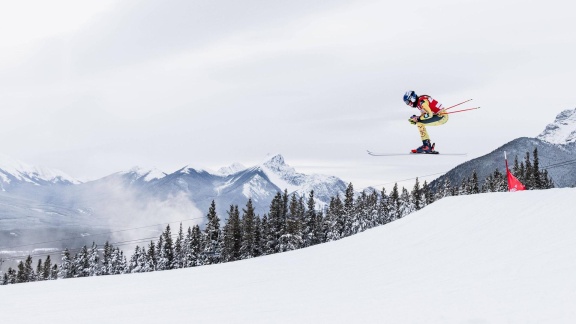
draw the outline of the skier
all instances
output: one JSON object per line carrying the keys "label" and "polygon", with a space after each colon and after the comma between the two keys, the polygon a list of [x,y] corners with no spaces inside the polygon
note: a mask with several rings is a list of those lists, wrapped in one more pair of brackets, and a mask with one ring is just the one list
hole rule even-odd
{"label": "skier", "polygon": [[411,151],[414,153],[437,153],[434,149],[434,144],[431,144],[429,136],[426,129],[426,126],[435,126],[445,124],[448,120],[448,116],[440,103],[434,99],[427,95],[418,96],[415,92],[410,90],[406,92],[403,98],[405,103],[409,106],[420,110],[420,116],[414,115],[409,118],[409,122],[418,127],[423,145]]}

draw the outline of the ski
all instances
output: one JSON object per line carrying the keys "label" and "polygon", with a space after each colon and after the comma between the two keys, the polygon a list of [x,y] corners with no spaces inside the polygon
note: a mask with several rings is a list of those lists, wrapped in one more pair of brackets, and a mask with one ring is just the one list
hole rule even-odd
{"label": "ski", "polygon": [[367,149],[367,153],[372,156],[395,156],[416,155],[435,155],[456,156],[464,156],[468,154],[466,153],[441,153],[437,151],[436,151],[429,153],[414,153],[410,152],[406,153],[381,153],[373,152]]}

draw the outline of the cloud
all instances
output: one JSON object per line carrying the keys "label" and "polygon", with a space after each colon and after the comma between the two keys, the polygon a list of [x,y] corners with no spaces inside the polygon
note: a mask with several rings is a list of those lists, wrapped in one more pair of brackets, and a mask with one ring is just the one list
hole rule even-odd
{"label": "cloud", "polygon": [[[323,1],[142,1],[119,1],[112,9],[94,17],[91,23],[28,47],[17,60],[0,68],[1,103],[10,121],[0,132],[1,137],[16,139],[3,144],[6,153],[34,163],[54,166],[81,178],[101,176],[135,164],[155,165],[168,171],[193,162],[215,167],[237,161],[247,164],[273,151],[297,158],[317,159],[328,163],[336,160],[361,162],[366,147],[385,146],[393,150],[410,149],[419,138],[404,120],[413,113],[399,99],[408,88],[435,96],[446,106],[472,97],[487,110],[453,118],[447,126],[430,131],[456,148],[473,141],[479,155],[520,134],[537,133],[560,110],[574,100],[569,91],[571,76],[567,69],[576,48],[570,33],[573,20],[553,4],[528,4],[512,0],[501,2],[443,0],[439,2]],[[504,130],[501,122],[520,117],[526,129]],[[515,94],[530,94],[530,100],[518,106]],[[489,140],[479,134],[487,128],[498,129]],[[537,114],[525,114],[526,109],[534,111],[544,106],[554,108]],[[448,130],[456,133],[475,128],[464,137],[444,134]],[[563,98],[548,95],[559,91],[566,94]],[[337,175],[352,180],[353,173]]]}

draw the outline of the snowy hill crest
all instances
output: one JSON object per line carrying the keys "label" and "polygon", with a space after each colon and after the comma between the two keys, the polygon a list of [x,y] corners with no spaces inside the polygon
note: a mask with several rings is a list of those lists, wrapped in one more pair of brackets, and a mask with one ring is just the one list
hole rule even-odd
{"label": "snowy hill crest", "polygon": [[564,145],[574,143],[576,142],[576,109],[571,110],[565,110],[558,114],[554,122],[546,126],[546,128],[537,138],[543,141],[553,144]]}
{"label": "snowy hill crest", "polygon": [[140,167],[136,166],[128,171],[120,172],[120,175],[128,177],[135,181],[141,180],[146,182],[158,179],[162,179],[167,174],[155,168],[151,169],[144,169]]}

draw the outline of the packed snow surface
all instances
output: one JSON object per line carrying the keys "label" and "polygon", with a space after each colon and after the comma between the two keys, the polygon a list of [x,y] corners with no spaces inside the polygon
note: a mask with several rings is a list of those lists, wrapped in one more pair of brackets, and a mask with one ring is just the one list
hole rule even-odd
{"label": "packed snow surface", "polygon": [[342,240],[296,251],[237,262],[180,270],[0,286],[0,312],[4,323],[174,323],[179,322],[202,323],[573,323],[576,316],[576,215],[574,204],[576,188],[508,193],[497,193],[445,198],[400,220]]}

